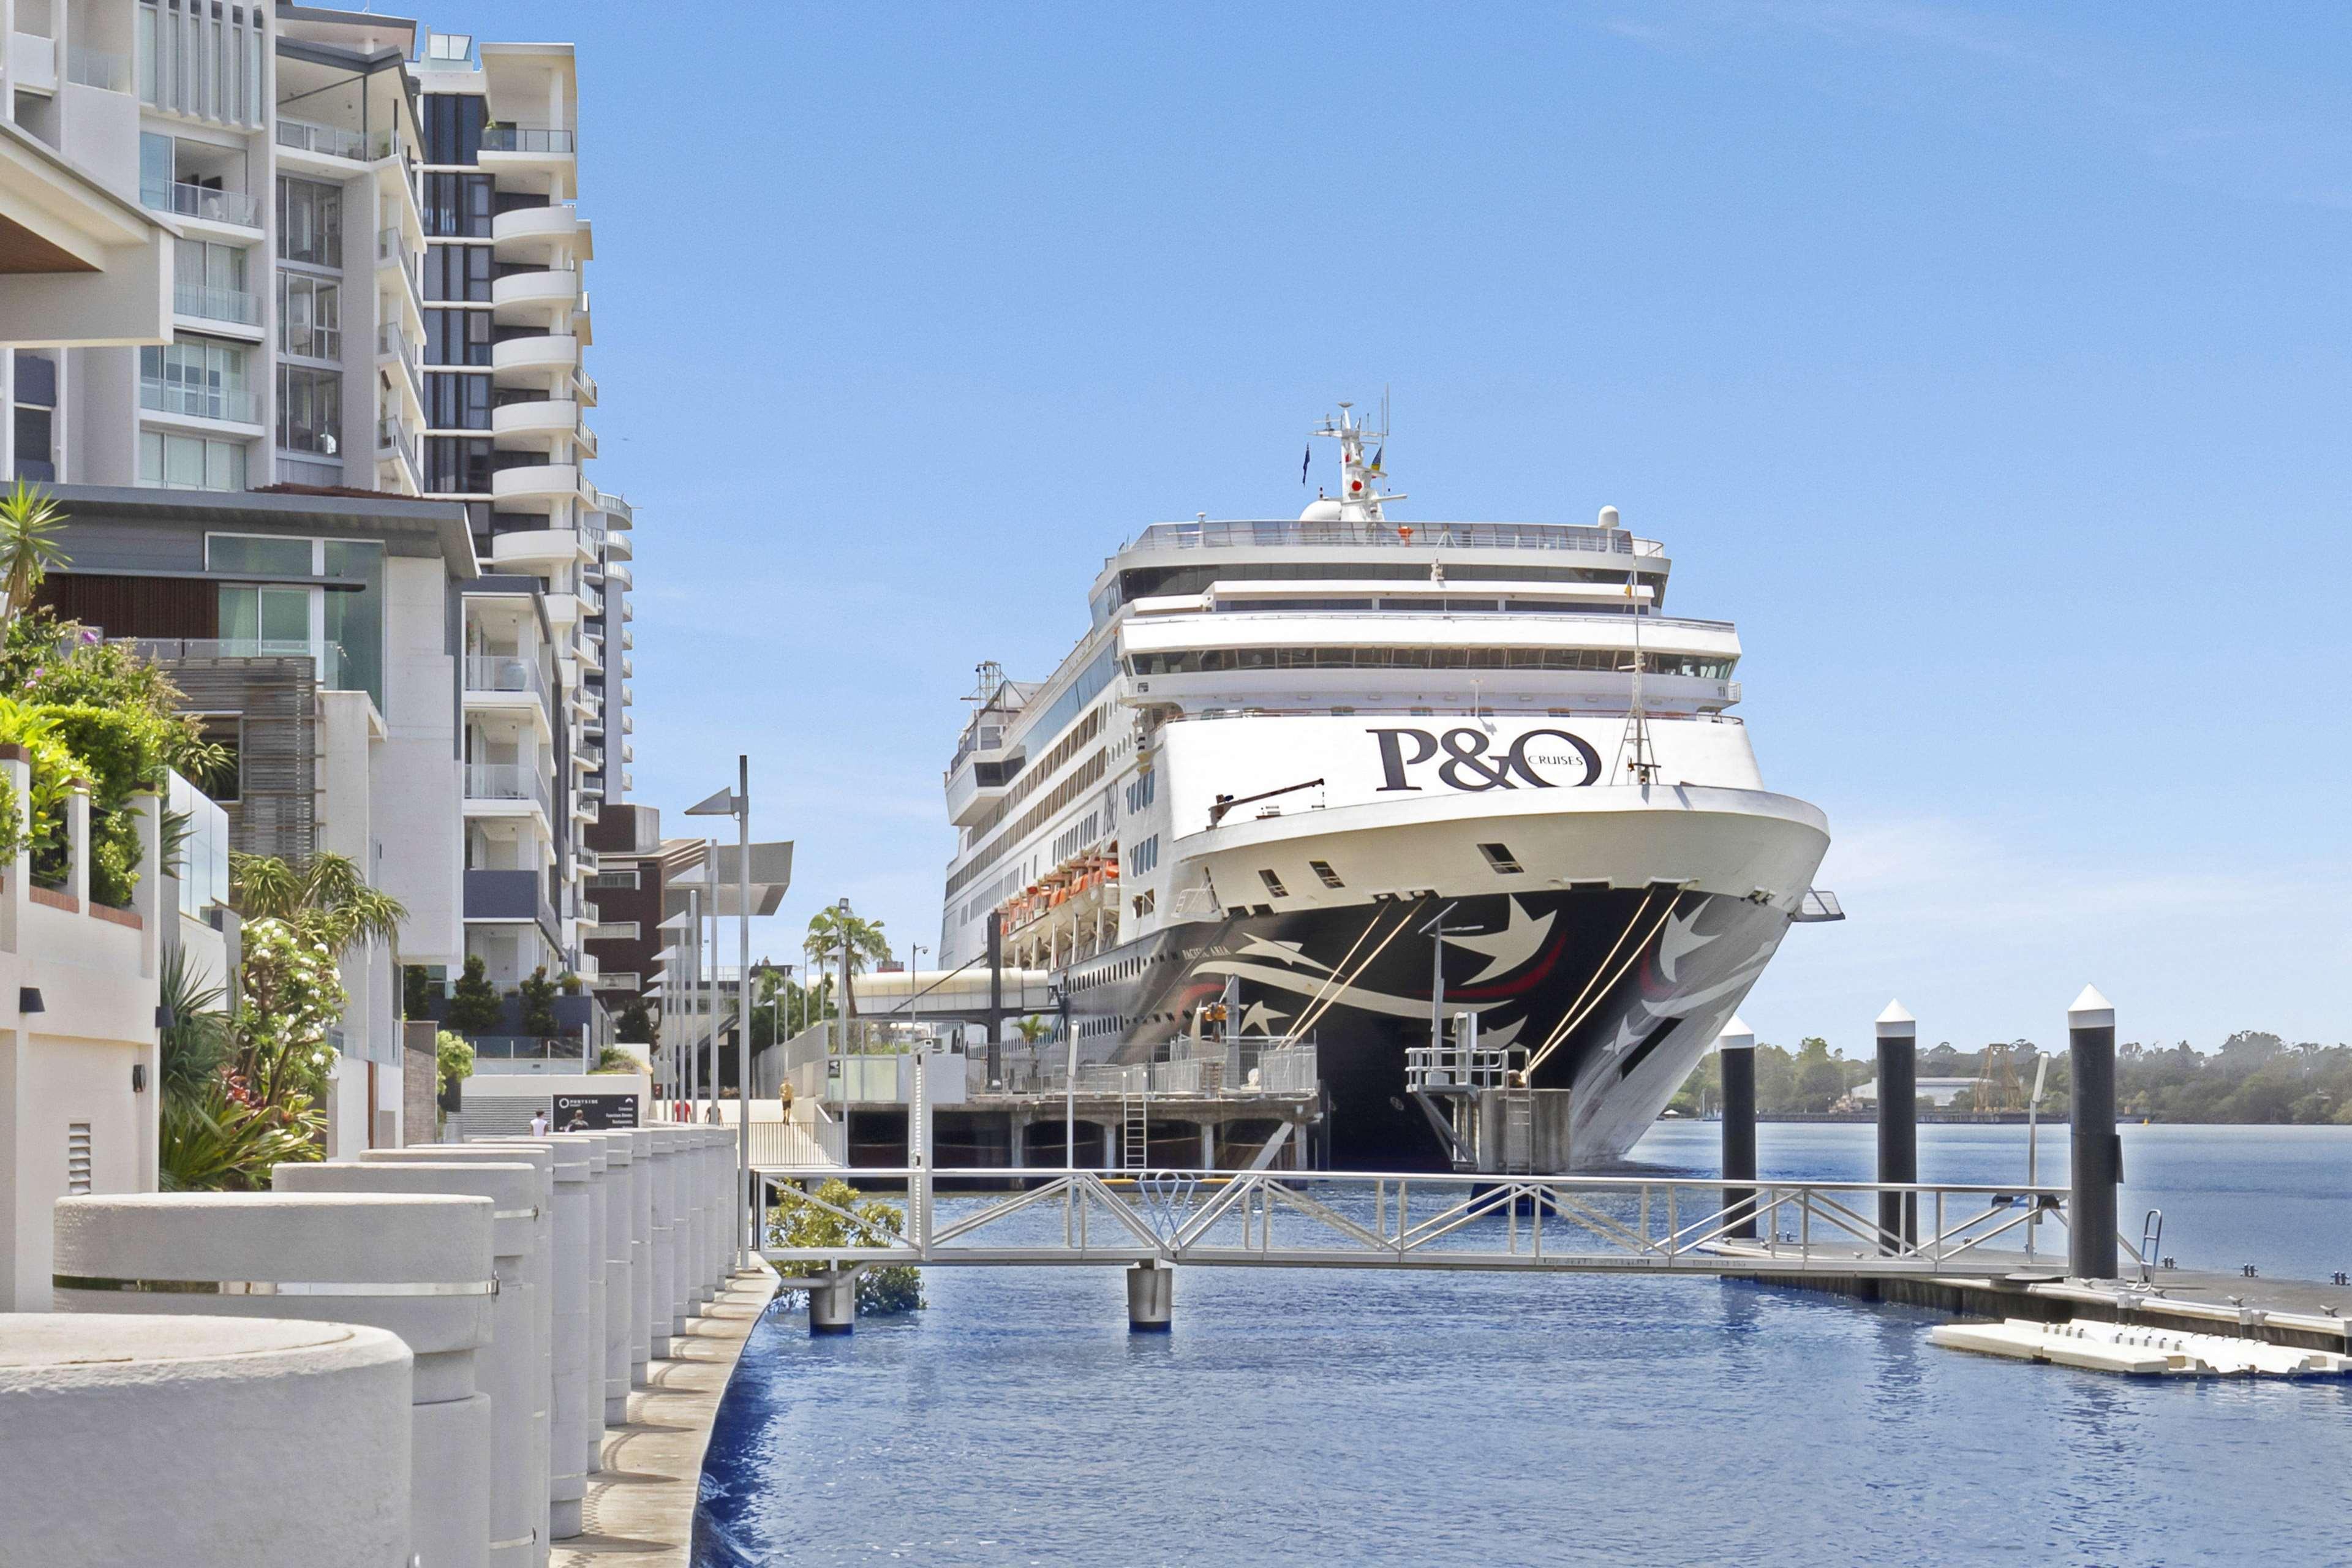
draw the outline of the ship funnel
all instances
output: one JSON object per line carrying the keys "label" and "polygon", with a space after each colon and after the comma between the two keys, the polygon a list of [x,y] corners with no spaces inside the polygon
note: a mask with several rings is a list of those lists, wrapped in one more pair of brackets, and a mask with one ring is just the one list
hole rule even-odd
{"label": "ship funnel", "polygon": [[1619,510],[1612,505],[1602,507],[1599,511],[1598,526],[1605,530],[1617,530],[1621,525]]}

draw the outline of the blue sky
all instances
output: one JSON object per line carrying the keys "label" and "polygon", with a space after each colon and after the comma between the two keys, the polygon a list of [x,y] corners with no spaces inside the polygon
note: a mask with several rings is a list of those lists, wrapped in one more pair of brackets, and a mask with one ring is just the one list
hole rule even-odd
{"label": "blue sky", "polygon": [[636,795],[674,814],[752,756],[760,834],[799,840],[800,881],[762,945],[782,957],[816,903],[845,893],[904,942],[935,943],[945,827],[938,782],[978,659],[1042,677],[1084,626],[1084,587],[1106,553],[1150,520],[1295,513],[1303,432],[1340,397],[1395,399],[1388,461],[1411,516],[1584,521],[1607,502],[1675,556],[1671,608],[1739,622],[1748,721],[1769,784],[1822,805],[1837,838],[1822,877],[1853,918],[1795,931],[1744,1011],[1767,1041],[1818,1033],[1855,1052],[1891,994],[1920,1016],[1923,1040],[2059,1039],[2064,1004],[2089,979],[2116,1000],[2124,1037],[2213,1043],[2237,1026],[2346,1039],[2352,837],[2345,823],[2347,392],[2352,390],[2352,134],[2341,111],[2352,12],[2332,7],[1681,3],[1451,7],[740,6],[647,33],[642,7],[506,3],[473,20],[485,34],[579,41],[604,484],[637,504]]}

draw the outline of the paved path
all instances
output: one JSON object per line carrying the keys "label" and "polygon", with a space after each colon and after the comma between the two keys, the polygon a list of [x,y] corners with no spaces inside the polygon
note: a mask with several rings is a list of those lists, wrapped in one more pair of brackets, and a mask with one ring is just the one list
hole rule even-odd
{"label": "paved path", "polygon": [[705,1316],[691,1321],[688,1333],[672,1340],[672,1357],[649,1363],[646,1387],[631,1392],[629,1424],[606,1431],[603,1470],[590,1477],[584,1503],[585,1533],[556,1543],[551,1560],[555,1568],[681,1568],[688,1566],[703,1458],[718,1406],[749,1333],[776,1289],[775,1278],[765,1268],[736,1275]]}

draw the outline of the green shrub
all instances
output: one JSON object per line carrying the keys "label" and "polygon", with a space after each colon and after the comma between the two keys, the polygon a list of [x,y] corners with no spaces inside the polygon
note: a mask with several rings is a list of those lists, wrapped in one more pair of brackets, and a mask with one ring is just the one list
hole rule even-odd
{"label": "green shrub", "polygon": [[[898,1207],[879,1200],[865,1201],[860,1192],[837,1177],[824,1182],[814,1201],[797,1188],[785,1188],[766,1217],[769,1247],[815,1247],[873,1245],[903,1233],[904,1216]],[[918,1268],[901,1265],[866,1268],[856,1279],[856,1304],[861,1313],[893,1314],[922,1310],[926,1305]],[[784,1279],[806,1278],[823,1271],[817,1264],[779,1265]]]}

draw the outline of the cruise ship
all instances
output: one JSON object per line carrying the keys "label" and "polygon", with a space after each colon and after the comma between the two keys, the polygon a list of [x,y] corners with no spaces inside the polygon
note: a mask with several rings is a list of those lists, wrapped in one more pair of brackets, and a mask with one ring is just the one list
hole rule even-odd
{"label": "cruise ship", "polygon": [[1738,705],[1739,640],[1732,623],[1666,615],[1669,556],[1603,507],[1594,525],[1399,521],[1384,472],[1385,437],[1345,405],[1311,433],[1337,444],[1339,480],[1294,519],[1152,523],[1109,558],[1091,586],[1091,626],[1047,680],[1018,682],[985,663],[944,786],[960,844],[948,869],[940,955],[950,970],[982,959],[996,915],[1007,963],[1055,976],[1079,1062],[1150,1063],[1197,1037],[1203,1016],[1266,1042],[1312,1039],[1326,1097],[1322,1150],[1341,1169],[1443,1169],[1457,1153],[1407,1084],[1409,1052],[1465,1036],[1511,1061],[1515,1083],[1569,1092],[1567,1169],[1617,1162],[1664,1109],[1797,921],[1839,917],[1811,882],[1830,840],[1821,810],[1765,789]]}

